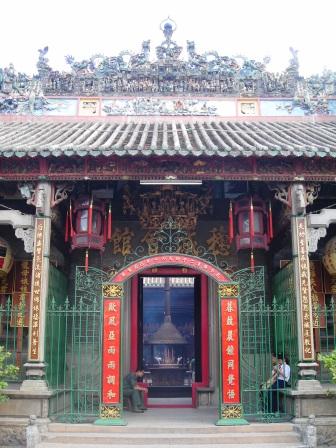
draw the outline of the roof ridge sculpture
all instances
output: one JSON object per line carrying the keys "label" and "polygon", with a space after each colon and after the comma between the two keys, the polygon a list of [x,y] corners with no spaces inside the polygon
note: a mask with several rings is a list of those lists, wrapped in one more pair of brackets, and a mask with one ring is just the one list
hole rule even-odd
{"label": "roof ridge sculpture", "polygon": [[169,18],[160,24],[165,38],[156,49],[156,60],[150,60],[150,40],[143,41],[141,51],[135,54],[129,51],[121,51],[118,56],[107,57],[101,54],[97,54],[78,62],[72,55],[67,55],[66,60],[72,70],[64,72],[55,70],[50,66],[47,56],[49,50],[48,45],[38,50],[37,74],[31,77],[23,73],[16,73],[13,63],[0,70],[0,113],[10,113],[19,101],[30,98],[29,108],[43,108],[44,96],[134,96],[195,95],[245,97],[291,97],[297,106],[304,108],[307,113],[327,113],[327,107],[321,107],[323,99],[336,94],[336,73],[327,71],[322,74],[304,78],[299,75],[298,51],[290,48],[292,56],[286,69],[279,73],[270,72],[267,68],[270,58],[265,58],[262,62],[242,56],[223,56],[214,51],[209,51],[202,54],[196,52],[195,41],[187,41],[186,49],[187,57],[182,58],[182,48],[172,38],[176,27],[175,23]]}

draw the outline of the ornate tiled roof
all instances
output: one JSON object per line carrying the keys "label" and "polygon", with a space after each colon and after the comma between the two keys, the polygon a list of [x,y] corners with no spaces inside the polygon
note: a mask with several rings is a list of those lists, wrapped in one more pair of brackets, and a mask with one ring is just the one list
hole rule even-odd
{"label": "ornate tiled roof", "polygon": [[[0,115],[73,115],[75,111],[74,102],[77,97],[86,111],[78,109],[79,115],[97,115],[115,115],[124,113],[123,108],[128,108],[125,114],[133,110],[132,115],[142,114],[144,104],[146,113],[151,108],[157,108],[159,115],[164,115],[168,105],[163,105],[165,98],[176,98],[176,104],[181,103],[173,115],[187,115],[182,103],[193,109],[193,103],[203,97],[207,98],[204,104],[211,99],[247,99],[256,98],[279,101],[280,103],[274,105],[277,112],[282,109],[281,115],[335,115],[336,73],[325,69],[321,75],[314,75],[306,78],[300,75],[298,51],[291,47],[289,63],[285,69],[274,74],[268,67],[271,58],[265,57],[261,62],[241,55],[230,56],[220,54],[216,51],[198,52],[194,41],[187,41],[185,50],[172,39],[176,26],[175,22],[168,18],[161,23],[164,39],[156,48],[156,56],[151,55],[151,45],[149,40],[143,41],[140,52],[121,51],[118,55],[106,56],[102,54],[95,54],[83,60],[77,60],[69,54],[65,59],[70,68],[65,71],[60,71],[50,66],[48,56],[49,46],[38,49],[37,71],[33,76],[17,71],[12,63],[5,67],[0,67]],[[205,110],[195,111],[191,115],[206,115]],[[210,106],[209,114],[214,114],[216,106]],[[97,111],[92,101],[98,98],[102,100],[96,102]],[[266,113],[261,115],[269,115],[270,109],[266,107]],[[285,100],[281,105],[281,98]]]}
{"label": "ornate tiled roof", "polygon": [[181,121],[175,120],[159,122],[144,119],[143,121],[127,122],[102,122],[94,121],[62,122],[56,121],[0,122],[0,155],[5,157],[68,156],[79,156],[142,155],[146,156],[157,155],[165,155],[239,157],[277,157],[336,157],[336,121],[316,122],[276,122],[208,121]]}

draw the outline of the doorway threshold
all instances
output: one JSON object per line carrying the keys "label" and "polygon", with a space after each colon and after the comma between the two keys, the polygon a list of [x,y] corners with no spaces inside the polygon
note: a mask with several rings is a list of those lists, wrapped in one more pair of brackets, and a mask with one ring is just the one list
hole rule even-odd
{"label": "doorway threshold", "polygon": [[192,398],[190,397],[164,397],[160,398],[158,397],[156,398],[148,398],[148,407],[153,408],[192,408]]}

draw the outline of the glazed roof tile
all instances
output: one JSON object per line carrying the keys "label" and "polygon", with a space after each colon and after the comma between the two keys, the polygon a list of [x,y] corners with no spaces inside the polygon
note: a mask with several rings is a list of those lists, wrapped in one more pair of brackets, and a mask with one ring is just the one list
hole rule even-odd
{"label": "glazed roof tile", "polygon": [[7,157],[66,156],[79,156],[142,155],[146,156],[155,155],[212,156],[253,157],[290,157],[336,157],[336,121],[320,122],[236,122],[232,121],[154,122],[145,120],[138,122],[119,123],[115,122],[89,122],[85,121],[75,122],[0,122],[0,155]]}

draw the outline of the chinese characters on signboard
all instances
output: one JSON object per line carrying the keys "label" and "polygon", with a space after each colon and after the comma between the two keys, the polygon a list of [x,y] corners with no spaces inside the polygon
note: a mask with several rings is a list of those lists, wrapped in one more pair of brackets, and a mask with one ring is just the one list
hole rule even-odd
{"label": "chinese characters on signboard", "polygon": [[311,290],[312,310],[313,328],[325,328],[326,323],[325,320],[325,316],[323,312],[325,304],[325,297],[323,284],[322,271],[322,266],[320,261],[314,261],[310,260],[310,276]]}
{"label": "chinese characters on signboard", "polygon": [[120,342],[121,304],[119,299],[110,299],[104,298],[103,314],[103,358],[102,381],[102,400],[104,404],[115,404],[120,402]]}
{"label": "chinese characters on signboard", "polygon": [[298,254],[299,278],[300,282],[301,300],[302,331],[303,351],[303,360],[310,360],[314,359],[312,317],[310,281],[310,270],[308,250],[306,226],[305,218],[297,218],[296,224],[297,228]]}
{"label": "chinese characters on signboard", "polygon": [[[322,265],[320,261],[314,260],[309,260],[310,272],[311,298],[312,306],[312,310],[313,328],[325,328],[326,322],[324,310],[325,304],[325,295],[330,293],[328,289],[328,281],[327,283],[328,274]],[[281,269],[292,262],[289,260],[280,260],[280,267]]]}
{"label": "chinese characters on signboard", "polygon": [[99,115],[100,109],[100,103],[98,99],[92,98],[88,98],[82,99],[82,97],[79,101],[79,106],[78,115],[83,116],[94,116]]}
{"label": "chinese characters on signboard", "polygon": [[15,262],[14,269],[14,284],[12,300],[14,312],[12,312],[11,321],[11,326],[22,327],[28,327],[29,323],[29,315],[31,292],[31,276],[32,264],[30,260],[24,260]]}
{"label": "chinese characters on signboard", "polygon": [[238,303],[236,298],[221,299],[222,343],[222,402],[228,404],[235,404],[240,403],[240,391],[239,368],[239,344],[238,321]]}
{"label": "chinese characters on signboard", "polygon": [[40,326],[41,291],[42,281],[43,258],[44,248],[44,219],[40,218],[36,218],[34,253],[34,259],[32,279],[32,297],[31,320],[31,326],[30,357],[31,360],[39,360],[39,348]]}
{"label": "chinese characters on signboard", "polygon": [[206,261],[198,259],[188,255],[178,255],[175,254],[171,255],[159,255],[146,258],[132,263],[118,273],[114,278],[114,282],[118,283],[126,280],[133,275],[141,270],[148,269],[162,265],[175,265],[177,264],[198,270],[214,278],[219,282],[224,282],[228,281],[228,277],[219,269]]}

